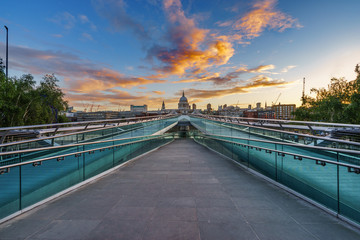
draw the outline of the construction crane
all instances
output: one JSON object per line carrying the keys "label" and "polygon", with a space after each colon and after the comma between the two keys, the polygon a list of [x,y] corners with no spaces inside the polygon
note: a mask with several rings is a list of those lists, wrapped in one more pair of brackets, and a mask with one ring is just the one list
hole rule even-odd
{"label": "construction crane", "polygon": [[83,101],[82,104],[84,108],[84,112],[88,111],[87,110],[88,104],[85,104]]}
{"label": "construction crane", "polygon": [[275,102],[273,103],[272,104],[272,105],[276,105],[281,95],[281,94],[280,92]]}

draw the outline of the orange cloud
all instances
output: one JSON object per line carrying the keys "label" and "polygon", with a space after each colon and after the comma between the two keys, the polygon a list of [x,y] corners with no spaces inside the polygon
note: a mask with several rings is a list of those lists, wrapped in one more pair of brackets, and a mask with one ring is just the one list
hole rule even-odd
{"label": "orange cloud", "polygon": [[208,90],[191,89],[187,90],[187,95],[192,98],[198,98],[205,99],[224,96],[234,94],[249,93],[251,89],[267,87],[280,87],[292,83],[290,82],[286,82],[283,80],[275,80],[268,77],[266,76],[260,75],[250,79],[248,83],[242,86],[238,86],[231,88],[226,89]]}
{"label": "orange cloud", "polygon": [[267,70],[270,70],[275,69],[275,66],[271,64],[269,65],[261,65],[253,69],[250,69],[249,72],[264,73],[266,73]]}
{"label": "orange cloud", "polygon": [[234,33],[228,34],[229,40],[236,42],[240,44],[250,44],[250,42],[243,39],[252,39],[260,36],[262,32],[266,29],[272,29],[281,32],[289,28],[300,28],[302,27],[298,20],[285,13],[282,12],[276,9],[277,0],[259,0],[252,5],[252,10],[248,12],[243,16],[241,16],[237,19],[233,20],[229,20],[221,22],[217,22],[216,24],[221,27],[231,27]]}
{"label": "orange cloud", "polygon": [[[127,76],[117,71],[107,68],[102,68],[93,63],[81,59],[75,55],[67,53],[42,50],[33,49],[24,47],[11,45],[9,50],[11,51],[12,55],[10,62],[11,66],[18,70],[35,74],[53,73],[64,78],[66,87],[73,91],[88,92],[96,90],[103,90],[115,87],[131,88],[132,87],[146,84],[157,83],[163,83],[167,81],[152,77],[139,77]],[[2,47],[4,43],[0,43],[0,47]]]}
{"label": "orange cloud", "polygon": [[80,80],[68,82],[70,88],[75,89],[78,91],[89,92],[93,90],[103,90],[115,87],[129,88],[140,85],[155,83],[162,83],[166,81],[164,80],[155,79],[151,79],[140,77],[132,77],[126,76],[116,71],[106,68],[102,68],[104,69],[92,70],[89,72],[83,72],[84,76],[89,76]]}
{"label": "orange cloud", "polygon": [[275,9],[275,6],[278,0],[261,0],[253,5],[253,10],[249,12],[243,17],[235,21],[232,26],[234,30],[239,30],[249,39],[257,37],[267,28],[277,30],[281,32],[288,28],[301,27],[297,20],[286,14],[282,12]]}
{"label": "orange cloud", "polygon": [[152,91],[152,93],[154,93],[158,95],[164,95],[165,93],[165,91]]}
{"label": "orange cloud", "polygon": [[237,80],[240,75],[246,73],[268,73],[267,70],[271,70],[275,68],[275,66],[273,65],[260,65],[260,66],[253,68],[249,69],[245,66],[237,68],[236,70],[228,73],[224,76],[220,76],[220,73],[206,73],[202,75],[198,76],[193,77],[195,78],[186,79],[178,81],[178,82],[182,83],[191,82],[212,82],[216,85],[233,85],[238,83],[233,80]]}
{"label": "orange cloud", "polygon": [[163,6],[170,23],[167,39],[172,47],[167,47],[156,45],[148,50],[148,59],[158,59],[163,66],[153,68],[164,77],[172,74],[182,76],[189,73],[196,74],[202,73],[208,68],[214,65],[221,65],[227,63],[229,59],[233,56],[234,50],[229,40],[224,36],[220,37],[215,35],[210,35],[209,30],[196,27],[196,24],[194,19],[186,17],[181,4],[180,0],[165,0]]}
{"label": "orange cloud", "polygon": [[[131,104],[136,105],[141,105],[146,104],[154,109],[161,108],[162,101],[165,101],[166,104],[176,104],[180,100],[176,97],[172,98],[167,98],[153,97],[150,95],[140,95],[142,94],[133,95],[125,91],[120,90],[116,89],[110,89],[103,91],[93,91],[89,93],[80,93],[68,92],[66,95],[66,100],[70,101],[77,110],[82,110],[90,105],[100,105],[102,106],[101,110],[117,110],[121,109],[123,110],[127,110]],[[120,106],[124,107],[126,108],[120,108]]]}

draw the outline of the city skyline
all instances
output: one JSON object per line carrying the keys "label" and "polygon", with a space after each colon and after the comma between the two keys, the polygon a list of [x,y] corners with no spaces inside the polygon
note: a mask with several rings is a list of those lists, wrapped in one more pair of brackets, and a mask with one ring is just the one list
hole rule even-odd
{"label": "city skyline", "polygon": [[282,94],[278,102],[299,104],[302,93],[302,78],[306,77],[306,94],[312,88],[327,87],[332,77],[345,77],[348,81],[355,78],[354,68],[359,62],[360,48],[358,41],[360,33],[355,29],[360,17],[357,13],[360,2],[355,0],[337,1],[291,1],[278,0],[240,1],[195,1],[165,0],[132,1],[98,0],[73,2],[65,1],[54,2],[44,1],[29,2],[20,0],[4,2],[0,11],[0,57],[5,59],[5,32],[2,25],[9,26],[9,77],[31,72],[38,82],[44,74],[52,73],[56,75],[70,105],[79,110],[92,104],[101,106],[99,110],[128,110],[129,106],[147,104],[150,110],[158,110],[164,100],[167,108],[175,108],[184,90],[190,104],[195,103],[198,108],[205,109],[209,102],[212,106],[238,104],[243,107],[261,102],[270,105]]}

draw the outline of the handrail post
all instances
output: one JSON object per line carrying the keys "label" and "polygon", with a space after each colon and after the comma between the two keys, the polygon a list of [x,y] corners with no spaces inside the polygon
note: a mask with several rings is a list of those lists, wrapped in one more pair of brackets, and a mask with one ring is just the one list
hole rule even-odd
{"label": "handrail post", "polygon": [[247,139],[247,146],[248,144],[247,151],[248,151],[247,154],[247,163],[248,167],[247,165],[248,169],[250,165],[250,156],[249,152],[250,150],[249,146],[250,142],[249,144],[249,139]]}
{"label": "handrail post", "polygon": [[[22,167],[20,164],[19,168],[19,210],[22,210],[22,170],[21,172]],[[20,152],[19,157],[20,162],[21,164],[21,154]]]}
{"label": "handrail post", "polygon": [[[339,177],[340,179],[339,171],[340,167],[339,169],[339,165],[337,165],[337,214],[340,215],[340,181]],[[339,152],[337,152],[337,162],[339,162]]]}
{"label": "handrail post", "polygon": [[[278,171],[277,156],[278,154],[275,153],[274,156],[275,154],[275,179],[278,183]],[[277,145],[275,142],[275,151],[277,151]]]}

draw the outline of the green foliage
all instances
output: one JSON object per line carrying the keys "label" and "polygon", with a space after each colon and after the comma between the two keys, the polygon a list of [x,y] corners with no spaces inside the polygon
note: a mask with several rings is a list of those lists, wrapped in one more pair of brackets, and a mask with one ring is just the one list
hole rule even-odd
{"label": "green foliage", "polygon": [[[57,84],[58,81],[54,75],[45,75],[39,86],[36,86],[33,76],[29,74],[21,76],[20,78],[14,77],[7,79],[1,71],[0,73],[0,126],[3,127],[27,125],[51,123],[58,122],[60,111],[66,110],[67,102],[63,100],[64,94]],[[61,117],[60,117],[61,121],[66,121]]]}
{"label": "green foliage", "polygon": [[316,94],[315,98],[308,96],[304,97],[302,106],[296,109],[295,116],[297,120],[314,121],[320,121],[344,123],[360,124],[360,69],[358,64],[355,69],[357,75],[357,79],[347,82],[344,78],[332,78],[330,84],[328,85],[328,89],[323,88],[317,89],[311,89],[311,92]]}

